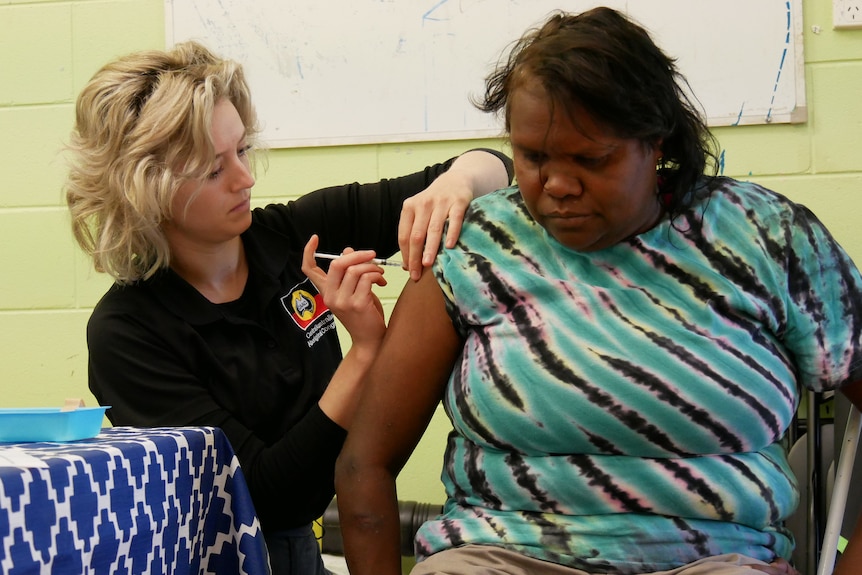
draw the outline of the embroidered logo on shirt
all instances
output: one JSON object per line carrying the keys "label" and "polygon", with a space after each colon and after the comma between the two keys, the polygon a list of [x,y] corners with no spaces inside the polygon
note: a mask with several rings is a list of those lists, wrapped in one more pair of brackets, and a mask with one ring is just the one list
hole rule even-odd
{"label": "embroidered logo on shirt", "polygon": [[294,316],[298,323],[309,322],[313,320],[317,311],[318,307],[315,296],[304,290],[297,290],[290,294],[291,300],[291,306]]}
{"label": "embroidered logo on shirt", "polygon": [[305,331],[309,347],[313,346],[325,333],[336,328],[334,317],[324,302],[321,295],[309,280],[305,281],[292,288],[289,293],[281,297],[281,303],[298,327]]}

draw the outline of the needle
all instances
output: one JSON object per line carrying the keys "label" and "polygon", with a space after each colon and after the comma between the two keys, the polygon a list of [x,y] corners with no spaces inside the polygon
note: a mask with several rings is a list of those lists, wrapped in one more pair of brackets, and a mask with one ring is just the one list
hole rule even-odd
{"label": "needle", "polygon": [[[402,267],[402,263],[385,259],[378,258],[374,258],[370,261],[378,265],[393,266]],[[318,252],[315,252],[314,255],[315,258],[334,260],[342,256],[338,254],[330,254]]]}

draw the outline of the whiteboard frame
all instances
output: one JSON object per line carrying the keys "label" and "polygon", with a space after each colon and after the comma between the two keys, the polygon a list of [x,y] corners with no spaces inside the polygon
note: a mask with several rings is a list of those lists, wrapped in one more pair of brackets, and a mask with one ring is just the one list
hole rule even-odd
{"label": "whiteboard frame", "polygon": [[[285,137],[279,133],[281,126],[276,126],[275,131],[269,129],[276,105],[266,99],[274,97],[264,84],[255,80],[253,73],[254,59],[238,57],[235,48],[237,41],[234,37],[232,46],[229,39],[207,37],[196,37],[222,56],[236,59],[245,66],[252,94],[263,126],[261,141],[270,148],[282,148],[369,144],[495,138],[503,136],[502,124],[489,122],[483,127],[460,129],[414,129],[399,131],[373,128],[368,132],[345,133],[318,135],[306,134],[301,130],[302,135]],[[779,0],[787,9],[787,43],[781,65],[787,64],[787,69],[779,69],[775,82],[776,90],[782,74],[792,74],[792,109],[768,110],[760,109],[754,113],[741,112],[713,114],[704,112],[710,127],[762,124],[805,123],[807,118],[802,12],[802,0]],[[261,0],[222,0],[218,3],[207,0],[165,0],[165,35],[167,48],[189,36],[174,37],[183,29],[176,23],[175,8],[186,9],[199,1],[214,9],[228,5],[239,5],[245,2],[261,4]],[[630,13],[649,29],[648,23],[635,11],[645,7],[647,0],[609,0],[601,3]],[[717,0],[685,0],[705,6],[714,6]],[[358,0],[343,0],[355,7],[362,5]],[[473,108],[465,96],[463,104],[465,110]],[[700,32],[704,34],[717,33],[707,26]],[[515,40],[521,31],[511,36],[508,41]],[[768,0],[755,0],[753,7]],[[286,106],[303,106],[289,101]],[[316,105],[305,102],[306,110]],[[579,0],[578,4],[598,4]],[[473,4],[490,0],[472,0]],[[564,7],[567,2],[561,1],[556,4]],[[388,0],[391,5],[400,0]],[[660,45],[660,39],[650,30]],[[680,65],[682,72],[688,76],[686,70]],[[282,0],[273,0],[279,6]],[[442,0],[436,6],[447,3]],[[412,3],[418,0],[404,0]],[[694,92],[699,93],[695,85]]]}

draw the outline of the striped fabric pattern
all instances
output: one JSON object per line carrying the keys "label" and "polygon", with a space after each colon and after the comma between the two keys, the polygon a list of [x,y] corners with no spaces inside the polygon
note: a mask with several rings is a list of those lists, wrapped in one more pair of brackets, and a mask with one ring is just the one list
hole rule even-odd
{"label": "striped fabric pattern", "polygon": [[799,403],[798,384],[816,390],[833,389],[862,377],[862,280],[851,260],[810,211],[763,187],[723,178],[711,195],[700,197],[672,225],[666,220],[651,230],[605,250],[583,254],[562,246],[529,216],[516,187],[474,201],[457,247],[443,252],[434,267],[454,323],[467,342],[447,387],[444,404],[453,424],[442,475],[449,499],[441,519],[424,524],[416,541],[419,557],[466,543],[497,545],[595,573],[639,573],[672,568],[706,556],[735,552],[766,560],[791,555],[792,539],[781,523],[796,507],[799,496],[780,441]]}

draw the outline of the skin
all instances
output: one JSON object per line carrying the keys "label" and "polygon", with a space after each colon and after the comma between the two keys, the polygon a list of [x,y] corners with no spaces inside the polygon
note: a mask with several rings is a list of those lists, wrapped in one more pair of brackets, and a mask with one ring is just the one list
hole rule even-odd
{"label": "skin", "polygon": [[350,426],[357,406],[361,390],[361,376],[372,363],[378,351],[386,330],[385,320],[382,305],[372,290],[373,285],[386,286],[383,268],[370,261],[375,255],[372,250],[354,251],[348,248],[344,251],[342,257],[332,261],[328,274],[318,267],[314,254],[319,240],[315,234],[304,248],[302,270],[320,291],[326,304],[335,314],[351,335],[352,343],[342,362],[330,381],[324,394],[319,401],[319,406],[328,417],[346,429]]}
{"label": "skin", "polygon": [[240,234],[251,225],[250,199],[251,189],[255,182],[250,170],[245,128],[235,107],[227,100],[221,100],[215,105],[211,132],[216,154],[215,168],[203,182],[186,182],[175,195],[172,201],[172,218],[162,225],[171,249],[171,267],[212,302],[221,303],[235,300],[242,294],[248,275],[248,270]]}
{"label": "skin", "polygon": [[516,178],[526,205],[532,217],[563,245],[582,252],[600,250],[654,227],[662,213],[656,194],[656,165],[661,155],[658,141],[646,144],[636,140],[615,137],[585,113],[577,114],[577,126],[561,106],[552,106],[543,88],[536,83],[524,83],[510,97],[510,138],[514,157]]}
{"label": "skin", "polygon": [[[432,273],[425,273],[418,282],[407,283],[395,308],[375,362],[369,368],[351,430],[336,467],[339,514],[348,565],[353,575],[400,575],[400,527],[395,480],[430,422],[463,345],[446,312],[444,299]],[[549,102],[540,88],[523,86],[510,93],[510,137],[513,147],[516,177],[530,213],[558,242],[574,250],[593,251],[607,247],[652,228],[662,214],[655,193],[655,166],[660,156],[659,141],[651,144],[618,138],[581,112],[574,123],[568,115],[550,112]],[[852,565],[862,565],[858,537],[854,537],[836,573],[858,573]],[[776,575],[799,573],[780,558],[771,564],[751,565],[750,569]],[[862,403],[862,381],[841,389],[858,408]]]}

